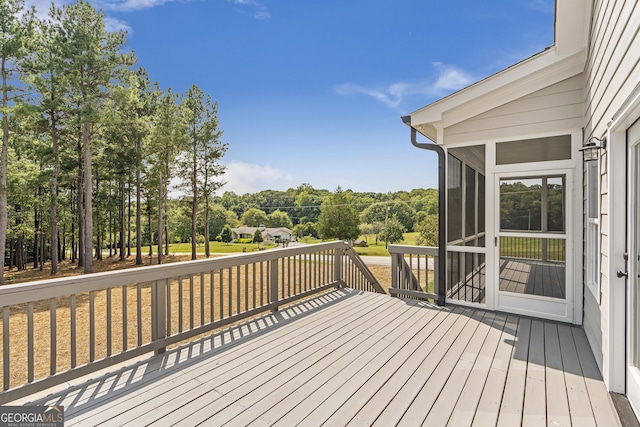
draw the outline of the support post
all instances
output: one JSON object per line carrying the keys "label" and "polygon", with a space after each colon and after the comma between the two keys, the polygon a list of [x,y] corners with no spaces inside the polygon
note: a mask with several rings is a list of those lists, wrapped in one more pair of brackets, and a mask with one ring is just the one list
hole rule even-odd
{"label": "support post", "polygon": [[274,312],[278,311],[278,303],[279,297],[278,293],[279,289],[278,284],[278,259],[270,260],[270,270],[269,285],[270,289],[269,296],[271,304],[275,304],[270,311]]}
{"label": "support post", "polygon": [[[167,307],[166,292],[169,278],[161,281],[158,280],[154,281],[151,289],[152,293],[152,340],[157,341],[166,338],[167,333],[166,326],[166,311]],[[154,352],[157,354],[161,354],[166,351],[166,347],[161,347]]]}

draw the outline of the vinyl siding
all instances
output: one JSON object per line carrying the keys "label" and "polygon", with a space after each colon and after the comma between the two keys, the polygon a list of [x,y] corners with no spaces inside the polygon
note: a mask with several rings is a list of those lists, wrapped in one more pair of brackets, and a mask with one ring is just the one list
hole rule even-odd
{"label": "vinyl siding", "polygon": [[583,116],[584,82],[582,74],[562,81],[464,121],[451,126],[444,129],[444,135],[448,145],[473,140],[496,140],[520,137],[527,134],[564,132],[568,129],[573,129],[582,127]]}
{"label": "vinyl siding", "polygon": [[[596,0],[593,4],[587,61],[585,69],[585,92],[583,125],[585,141],[592,136],[600,137],[606,134],[610,122],[627,99],[640,82],[640,8],[639,1],[606,1]],[[602,372],[608,372],[610,362],[607,357],[610,353],[608,333],[611,329],[609,307],[610,293],[609,272],[610,254],[609,187],[610,176],[607,167],[606,151],[601,158],[600,234],[600,275],[601,297],[600,304],[594,299],[592,293],[585,291],[584,312],[584,329]]]}
{"label": "vinyl siding", "polygon": [[640,27],[640,7],[637,1],[595,1],[594,6],[593,24],[590,34],[589,52],[586,69],[585,129],[585,136],[595,135],[600,136],[606,131],[607,125],[639,82],[640,68],[640,39],[639,35]]}

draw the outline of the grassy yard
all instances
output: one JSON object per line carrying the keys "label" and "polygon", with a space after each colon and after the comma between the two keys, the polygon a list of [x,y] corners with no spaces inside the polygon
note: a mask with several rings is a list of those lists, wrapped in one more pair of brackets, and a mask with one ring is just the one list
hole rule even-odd
{"label": "grassy yard", "polygon": [[[375,242],[375,237],[368,239],[368,247],[354,247],[355,251],[360,255],[377,256],[388,256],[389,254],[388,250],[385,246],[385,242],[379,241],[377,246]],[[416,240],[418,236],[418,232],[414,232],[410,233],[404,233],[404,240],[395,244],[410,245],[416,245]],[[366,240],[362,235],[359,239]]]}
{"label": "grassy yard", "polygon": [[[277,245],[261,243],[260,245],[253,243],[232,243],[210,242],[210,249],[211,253],[239,253],[243,251],[243,248],[246,248],[247,252],[257,251],[259,247],[270,249],[275,247]],[[169,254],[191,253],[191,243],[181,243],[177,244],[169,244]],[[204,244],[199,244],[197,247],[197,253],[202,254],[206,253]]]}
{"label": "grassy yard", "polygon": [[[240,253],[246,246],[247,252],[258,251],[258,245],[251,243],[234,243],[210,242],[210,247],[211,253]],[[363,235],[359,238],[368,242],[368,247],[356,247],[355,250],[359,255],[382,256],[388,256],[389,254],[384,242],[380,241],[376,245],[374,236],[366,239]],[[169,244],[169,254],[186,254],[191,253],[191,243],[180,243],[178,244]],[[419,233],[413,232],[404,234],[405,239],[397,244],[410,245],[415,245]],[[322,243],[324,240],[304,237],[306,238],[299,239],[301,243],[310,244]],[[282,247],[279,245],[261,243],[259,247],[268,249]],[[197,254],[204,254],[204,243],[197,246]]]}

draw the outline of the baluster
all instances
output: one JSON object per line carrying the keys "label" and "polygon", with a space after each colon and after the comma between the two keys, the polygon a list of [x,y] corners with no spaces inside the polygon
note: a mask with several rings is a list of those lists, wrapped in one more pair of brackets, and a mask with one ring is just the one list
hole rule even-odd
{"label": "baluster", "polygon": [[33,317],[34,305],[32,301],[27,304],[27,319],[28,341],[28,381],[29,383],[33,382],[34,378],[34,322]]}
{"label": "baluster", "polygon": [[57,371],[57,316],[56,298],[51,298],[49,306],[50,316],[50,370],[50,375],[54,375]]}
{"label": "baluster", "polygon": [[3,390],[8,390],[10,386],[10,362],[9,341],[10,335],[10,308],[6,306],[3,309]]}

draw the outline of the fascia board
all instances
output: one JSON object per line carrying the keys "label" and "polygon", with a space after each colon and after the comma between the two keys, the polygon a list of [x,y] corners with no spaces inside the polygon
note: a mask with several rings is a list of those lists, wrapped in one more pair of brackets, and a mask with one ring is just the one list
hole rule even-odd
{"label": "fascia board", "polygon": [[422,124],[443,121],[444,128],[484,112],[582,72],[586,58],[586,51],[582,49],[575,53],[561,58],[557,55],[555,47],[550,48],[539,54],[444,98],[420,109],[411,114],[411,124],[416,127]]}
{"label": "fascia board", "polygon": [[583,72],[586,55],[577,54],[554,63],[533,73],[492,90],[480,97],[471,100],[455,108],[442,112],[443,127],[448,127],[461,122],[477,115],[518,99]]}

